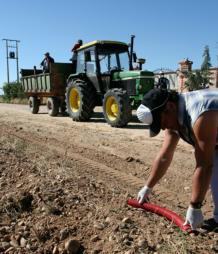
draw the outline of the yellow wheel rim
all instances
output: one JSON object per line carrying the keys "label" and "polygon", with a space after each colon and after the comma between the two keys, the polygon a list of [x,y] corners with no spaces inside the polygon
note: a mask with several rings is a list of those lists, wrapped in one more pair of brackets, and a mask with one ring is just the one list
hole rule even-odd
{"label": "yellow wheel rim", "polygon": [[80,107],[80,96],[78,90],[76,88],[72,88],[74,89],[71,89],[69,97],[70,107],[73,113],[74,112],[78,112]]}
{"label": "yellow wheel rim", "polygon": [[117,118],[119,110],[119,106],[118,105],[115,97],[114,96],[110,96],[107,98],[106,105],[106,113],[108,117],[109,120],[111,121],[115,121]]}

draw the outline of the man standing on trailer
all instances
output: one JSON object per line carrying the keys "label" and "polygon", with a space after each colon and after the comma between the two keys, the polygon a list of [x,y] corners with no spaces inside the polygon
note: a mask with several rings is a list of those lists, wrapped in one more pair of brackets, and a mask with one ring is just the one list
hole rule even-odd
{"label": "man standing on trailer", "polygon": [[45,55],[45,57],[42,61],[40,65],[43,67],[43,72],[49,72],[50,70],[50,64],[53,63],[54,63],[54,58],[51,57],[49,52],[47,52],[43,55]]}

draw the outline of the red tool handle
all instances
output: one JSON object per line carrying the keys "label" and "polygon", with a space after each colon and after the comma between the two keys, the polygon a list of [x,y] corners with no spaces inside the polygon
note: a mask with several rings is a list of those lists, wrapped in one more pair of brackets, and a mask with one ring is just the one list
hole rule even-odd
{"label": "red tool handle", "polygon": [[139,204],[137,200],[131,199],[130,198],[127,202],[127,204],[136,208],[140,208],[154,213],[162,216],[176,224],[181,230],[190,233],[192,232],[190,225],[183,225],[184,223],[184,219],[180,216],[174,212],[166,208],[163,208],[158,206],[154,204],[148,203]]}

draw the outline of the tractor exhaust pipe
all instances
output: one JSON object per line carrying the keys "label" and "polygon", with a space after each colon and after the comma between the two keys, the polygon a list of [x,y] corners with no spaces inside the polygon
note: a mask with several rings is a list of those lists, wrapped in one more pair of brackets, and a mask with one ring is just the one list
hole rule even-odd
{"label": "tractor exhaust pipe", "polygon": [[135,35],[131,35],[130,51],[130,70],[133,70],[133,51],[134,41]]}

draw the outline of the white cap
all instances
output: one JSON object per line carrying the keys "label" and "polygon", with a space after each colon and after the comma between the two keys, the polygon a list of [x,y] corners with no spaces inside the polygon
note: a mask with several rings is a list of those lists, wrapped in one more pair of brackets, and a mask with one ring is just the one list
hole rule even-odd
{"label": "white cap", "polygon": [[137,112],[137,116],[139,120],[140,121],[146,124],[147,125],[151,125],[153,121],[153,117],[151,112],[150,109],[142,104],[138,107],[136,114]]}

